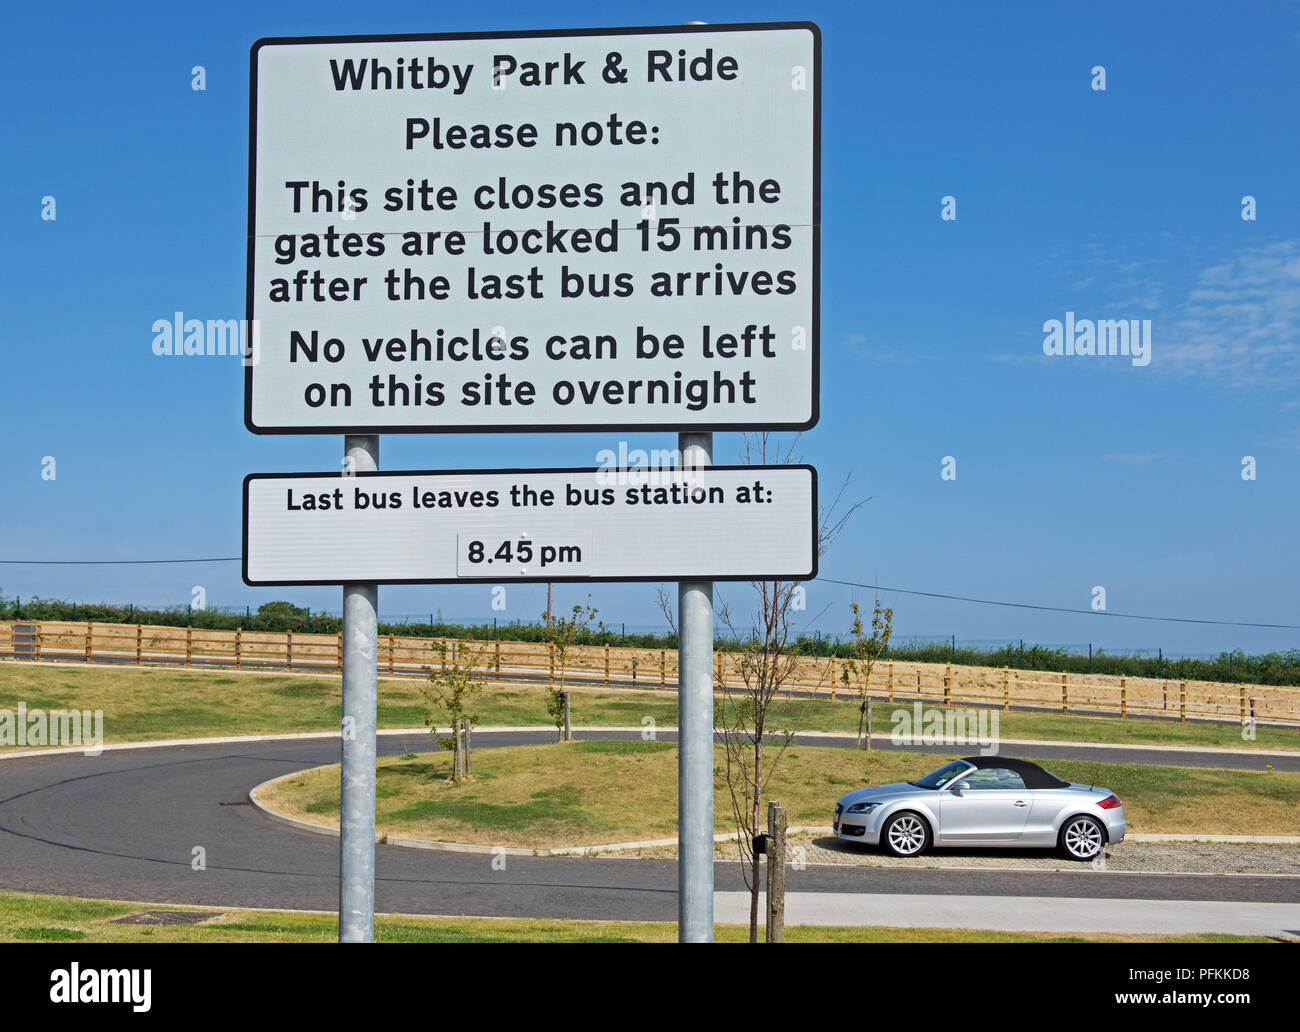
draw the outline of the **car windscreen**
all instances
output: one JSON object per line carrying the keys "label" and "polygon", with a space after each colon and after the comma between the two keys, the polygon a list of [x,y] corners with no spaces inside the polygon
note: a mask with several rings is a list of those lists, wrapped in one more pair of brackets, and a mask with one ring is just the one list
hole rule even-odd
{"label": "car windscreen", "polygon": [[914,786],[929,789],[940,789],[957,777],[971,769],[972,765],[962,761],[953,761],[910,783]]}

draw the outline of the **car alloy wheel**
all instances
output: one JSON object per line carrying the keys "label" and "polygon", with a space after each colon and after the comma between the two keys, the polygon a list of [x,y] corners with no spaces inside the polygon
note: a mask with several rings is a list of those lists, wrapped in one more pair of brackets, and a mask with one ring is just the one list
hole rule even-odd
{"label": "car alloy wheel", "polygon": [[891,818],[884,830],[882,838],[888,851],[897,857],[911,857],[923,853],[929,845],[930,831],[925,821],[915,813],[903,812]]}
{"label": "car alloy wheel", "polygon": [[1100,824],[1090,817],[1081,816],[1073,819],[1066,824],[1062,832],[1061,840],[1066,853],[1072,859],[1084,861],[1093,859],[1101,853],[1104,842],[1104,833]]}

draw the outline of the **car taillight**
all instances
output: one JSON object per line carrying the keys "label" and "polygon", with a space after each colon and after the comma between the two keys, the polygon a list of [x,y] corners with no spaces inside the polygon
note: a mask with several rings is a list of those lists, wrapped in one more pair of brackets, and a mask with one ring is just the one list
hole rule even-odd
{"label": "car taillight", "polygon": [[1116,795],[1112,794],[1105,799],[1099,802],[1098,805],[1104,809],[1110,809],[1119,807],[1122,805],[1120,800]]}

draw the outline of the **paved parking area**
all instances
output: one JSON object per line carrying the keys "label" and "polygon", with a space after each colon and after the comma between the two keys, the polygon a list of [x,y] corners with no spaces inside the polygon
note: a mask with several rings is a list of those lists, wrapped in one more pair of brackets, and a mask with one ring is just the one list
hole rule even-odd
{"label": "paved parking area", "polygon": [[1192,842],[1126,842],[1106,849],[1103,857],[1089,864],[1072,863],[1049,851],[1029,850],[935,850],[921,858],[905,860],[889,856],[876,848],[847,843],[828,836],[792,835],[788,846],[802,848],[807,863],[881,867],[941,867],[1076,871],[1085,868],[1127,873],[1292,875],[1300,878],[1300,846],[1280,845]]}

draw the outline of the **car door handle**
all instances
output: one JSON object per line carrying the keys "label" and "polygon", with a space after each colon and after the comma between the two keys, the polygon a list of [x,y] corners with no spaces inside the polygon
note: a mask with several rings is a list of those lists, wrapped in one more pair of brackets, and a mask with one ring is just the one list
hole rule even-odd
{"label": "car door handle", "polygon": [[1018,807],[1023,807],[1029,804],[1025,801],[1021,800],[1017,800],[1014,805]]}

